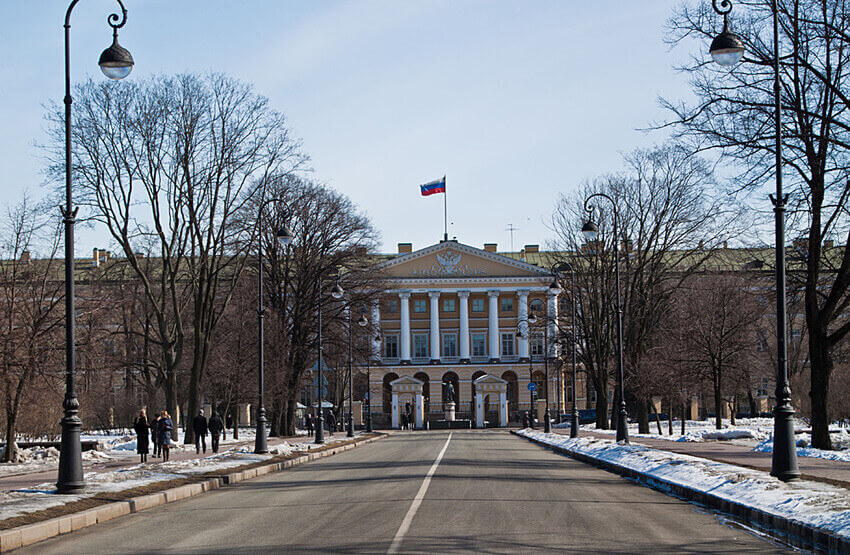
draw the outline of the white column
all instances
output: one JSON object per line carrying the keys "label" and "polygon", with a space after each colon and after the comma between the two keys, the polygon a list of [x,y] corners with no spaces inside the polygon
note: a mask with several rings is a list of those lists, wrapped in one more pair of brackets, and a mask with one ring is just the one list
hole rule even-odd
{"label": "white column", "polygon": [[525,290],[517,291],[518,303],[518,310],[519,328],[522,333],[522,337],[518,339],[518,352],[519,360],[524,362],[529,359],[529,344],[530,330],[527,322],[528,314],[528,298],[529,292]]}
{"label": "white column", "polygon": [[499,412],[500,423],[500,427],[506,427],[508,424],[508,413],[507,398],[506,391],[501,391],[499,394],[500,411]]}
{"label": "white column", "polygon": [[430,358],[432,363],[437,363],[440,359],[440,335],[439,312],[439,303],[440,291],[433,291],[428,293],[430,300]]}
{"label": "white column", "polygon": [[380,304],[380,299],[376,299],[371,302],[372,326],[367,326],[367,331],[370,335],[371,352],[372,360],[381,360],[381,342],[376,339],[380,334],[381,325]]}
{"label": "white column", "polygon": [[489,346],[489,357],[491,361],[499,361],[501,356],[499,345],[500,340],[498,318],[498,301],[499,291],[488,291],[489,303],[489,320],[488,324]]}
{"label": "white column", "polygon": [[470,293],[469,291],[458,291],[459,305],[459,316],[460,320],[459,327],[459,354],[461,362],[469,362],[470,358],[470,342],[469,319],[468,301]]}
{"label": "white column", "polygon": [[547,324],[548,342],[548,357],[554,357],[557,353],[557,311],[557,297],[551,294],[548,294],[548,320]]}
{"label": "white column", "polygon": [[411,345],[410,322],[410,305],[409,303],[411,295],[409,291],[399,292],[400,304],[401,330],[400,337],[400,358],[402,362],[410,363],[411,357]]}

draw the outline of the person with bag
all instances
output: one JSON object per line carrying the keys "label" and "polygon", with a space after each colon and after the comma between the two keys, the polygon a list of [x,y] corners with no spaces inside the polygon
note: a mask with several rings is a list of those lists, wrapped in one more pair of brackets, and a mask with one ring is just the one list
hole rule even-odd
{"label": "person with bag", "polygon": [[167,462],[169,459],[169,455],[171,440],[171,433],[173,429],[173,424],[171,419],[166,411],[162,411],[158,426],[158,442],[162,454],[163,462]]}
{"label": "person with bag", "polygon": [[195,436],[196,455],[201,452],[201,445],[203,448],[203,453],[206,454],[206,436],[208,432],[208,423],[203,414],[203,410],[199,410],[199,414],[193,418],[192,425]]}
{"label": "person with bag", "polygon": [[134,423],[134,429],[137,435],[137,454],[139,454],[141,458],[141,463],[146,463],[149,450],[149,442],[148,435],[150,428],[146,417],[146,413],[144,409],[142,409],[139,418]]}
{"label": "person with bag", "polygon": [[155,458],[161,456],[159,444],[158,439],[159,430],[158,425],[161,417],[158,413],[150,423],[150,427],[151,441],[153,445],[153,455]]}
{"label": "person with bag", "polygon": [[211,416],[207,424],[207,426],[211,436],[211,445],[213,453],[217,453],[219,446],[219,436],[224,429],[224,424],[216,411],[213,411]]}

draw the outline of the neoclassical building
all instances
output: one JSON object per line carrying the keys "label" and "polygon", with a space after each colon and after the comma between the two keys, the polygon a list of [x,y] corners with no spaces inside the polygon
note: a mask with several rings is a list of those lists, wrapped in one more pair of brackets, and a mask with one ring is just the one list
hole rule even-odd
{"label": "neoclassical building", "polygon": [[[380,331],[373,342],[373,361],[379,362],[371,371],[372,413],[380,420],[382,412],[389,424],[392,407],[391,381],[410,376],[421,382],[425,421],[444,418],[446,384],[451,383],[458,417],[472,419],[476,380],[486,375],[505,382],[509,420],[516,420],[517,411],[530,410],[533,400],[528,384],[534,381],[538,399],[549,398],[552,417],[565,406],[569,394],[557,361],[556,328],[558,302],[548,289],[554,277],[550,269],[495,253],[496,245],[487,243],[482,250],[450,239],[414,252],[410,243],[400,243],[398,255],[383,262],[382,268],[388,279],[383,297],[372,305],[372,324]],[[490,421],[498,421],[499,400],[493,395],[485,395],[483,401]],[[549,332],[549,380],[546,384],[544,363],[545,331]],[[529,312],[534,311],[538,321],[528,324]],[[523,252],[537,252],[537,247],[529,244]],[[402,394],[401,405],[413,402]]]}

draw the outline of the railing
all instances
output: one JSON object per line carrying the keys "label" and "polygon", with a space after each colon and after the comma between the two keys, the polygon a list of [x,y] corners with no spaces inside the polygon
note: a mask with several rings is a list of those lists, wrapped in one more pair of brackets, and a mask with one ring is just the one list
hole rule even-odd
{"label": "railing", "polygon": [[442,363],[452,364],[454,363],[458,363],[461,357],[457,356],[442,356],[440,359]]}
{"label": "railing", "polygon": [[400,358],[398,357],[382,357],[381,359],[381,363],[385,365],[396,365],[400,362]]}
{"label": "railing", "polygon": [[487,362],[489,361],[489,357],[487,356],[471,356],[470,361],[473,362]]}
{"label": "railing", "polygon": [[501,362],[517,362],[519,359],[518,355],[502,355],[500,359]]}
{"label": "railing", "polygon": [[411,360],[411,364],[428,364],[430,361],[430,357],[412,357]]}

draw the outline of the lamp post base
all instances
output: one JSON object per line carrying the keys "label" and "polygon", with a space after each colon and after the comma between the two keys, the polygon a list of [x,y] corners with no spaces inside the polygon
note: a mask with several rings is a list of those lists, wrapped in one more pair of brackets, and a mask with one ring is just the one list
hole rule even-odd
{"label": "lamp post base", "polygon": [[70,494],[82,492],[85,488],[81,452],[81,444],[80,439],[82,423],[76,413],[68,414],[66,410],[66,415],[61,422],[61,436],[57,488],[57,493],[64,494]]}
{"label": "lamp post base", "polygon": [[259,454],[263,454],[268,452],[266,429],[266,425],[267,419],[262,411],[257,420],[255,443],[255,448],[254,453]]}
{"label": "lamp post base", "polygon": [[324,443],[324,419],[320,412],[320,416],[317,418],[315,438],[314,443],[319,444]]}
{"label": "lamp post base", "polygon": [[353,416],[350,412],[348,416],[347,427],[347,437],[353,437],[354,435],[354,431]]}
{"label": "lamp post base", "polygon": [[629,443],[628,428],[628,416],[626,411],[624,407],[618,412],[617,423],[616,438],[617,442]]}
{"label": "lamp post base", "polygon": [[573,411],[571,415],[571,427],[570,438],[579,438],[579,415],[577,411]]}
{"label": "lamp post base", "polygon": [[783,407],[781,403],[774,411],[774,440],[771,475],[785,482],[797,480],[801,475],[797,465],[796,443],[793,418],[794,410],[789,406]]}
{"label": "lamp post base", "polygon": [[544,433],[550,433],[551,431],[551,426],[550,417],[548,409],[547,408],[544,412]]}

